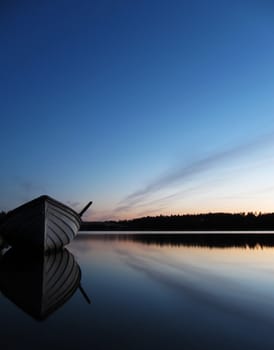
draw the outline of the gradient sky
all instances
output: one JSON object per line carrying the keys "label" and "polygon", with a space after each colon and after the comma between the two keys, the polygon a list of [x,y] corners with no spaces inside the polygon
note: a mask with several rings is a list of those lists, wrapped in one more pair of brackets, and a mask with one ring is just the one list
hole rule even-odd
{"label": "gradient sky", "polygon": [[219,211],[274,211],[274,2],[269,0],[153,0],[99,0],[17,1],[0,2],[1,73],[0,84],[1,146],[0,197],[0,210],[8,210],[41,194],[48,194],[78,210],[89,200],[95,201],[85,219],[108,219],[161,214]]}

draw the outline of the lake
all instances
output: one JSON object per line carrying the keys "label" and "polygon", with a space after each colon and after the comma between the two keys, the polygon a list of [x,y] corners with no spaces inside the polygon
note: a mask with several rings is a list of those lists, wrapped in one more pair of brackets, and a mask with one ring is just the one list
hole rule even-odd
{"label": "lake", "polygon": [[41,349],[154,349],[274,349],[274,244],[267,242],[259,243],[255,240],[248,241],[231,238],[227,240],[212,239],[208,244],[206,239],[199,238],[192,240],[183,235],[164,237],[157,235],[96,235],[81,233],[67,248],[65,252],[41,259],[35,258],[24,258],[9,250],[0,259],[0,311],[1,346],[11,349],[33,348]]}

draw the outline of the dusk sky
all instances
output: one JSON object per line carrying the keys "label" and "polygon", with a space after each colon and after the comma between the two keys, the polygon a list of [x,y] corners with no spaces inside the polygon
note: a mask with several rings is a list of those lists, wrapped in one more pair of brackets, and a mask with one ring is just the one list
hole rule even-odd
{"label": "dusk sky", "polygon": [[0,10],[1,69],[0,90],[1,132],[0,210],[9,210],[41,194],[47,194],[79,210],[91,199],[94,203],[84,219],[95,220],[121,219],[148,215],[211,212],[244,212],[251,211],[274,212],[274,2],[269,0],[116,0],[77,0],[18,1],[1,1]]}

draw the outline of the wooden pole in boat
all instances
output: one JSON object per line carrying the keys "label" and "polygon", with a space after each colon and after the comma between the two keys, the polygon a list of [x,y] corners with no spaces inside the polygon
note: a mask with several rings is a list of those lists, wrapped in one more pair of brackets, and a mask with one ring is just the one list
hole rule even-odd
{"label": "wooden pole in boat", "polygon": [[80,216],[78,217],[82,217],[82,216],[85,212],[90,206],[92,203],[92,201],[90,201],[82,210],[78,215]]}
{"label": "wooden pole in boat", "polygon": [[84,298],[87,302],[89,304],[91,304],[91,302],[88,296],[85,292],[80,283],[79,285],[79,289],[82,294]]}

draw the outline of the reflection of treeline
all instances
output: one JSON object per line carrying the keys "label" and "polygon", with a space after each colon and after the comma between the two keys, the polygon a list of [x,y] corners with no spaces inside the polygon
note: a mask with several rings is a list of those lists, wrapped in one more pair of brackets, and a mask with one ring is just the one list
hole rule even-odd
{"label": "reflection of treeline", "polygon": [[274,213],[265,214],[243,213],[234,214],[224,213],[207,213],[209,214],[185,215],[178,215],[164,216],[162,215],[154,217],[146,217],[129,220],[112,221],[102,222],[87,222],[83,223],[81,229],[84,230],[149,230],[158,230],[163,231],[168,230],[172,231],[187,230],[274,230]]}
{"label": "reflection of treeline", "polygon": [[166,245],[179,246],[194,246],[214,248],[217,247],[221,248],[234,247],[247,247],[251,248],[260,247],[274,247],[274,236],[269,234],[227,234],[217,233],[215,234],[188,234],[178,235],[174,234],[168,235],[134,235],[133,240],[139,242],[147,244],[156,244],[162,246]]}
{"label": "reflection of treeline", "polygon": [[88,234],[78,235],[76,239],[83,240],[88,239],[113,240],[130,241],[137,242],[149,245],[152,244],[162,246],[178,246],[197,247],[220,248],[229,248],[233,247],[250,248],[274,247],[274,235],[270,234],[259,234],[253,233],[237,234],[221,233],[215,232],[217,233],[189,234],[188,233],[182,234],[116,234]]}

